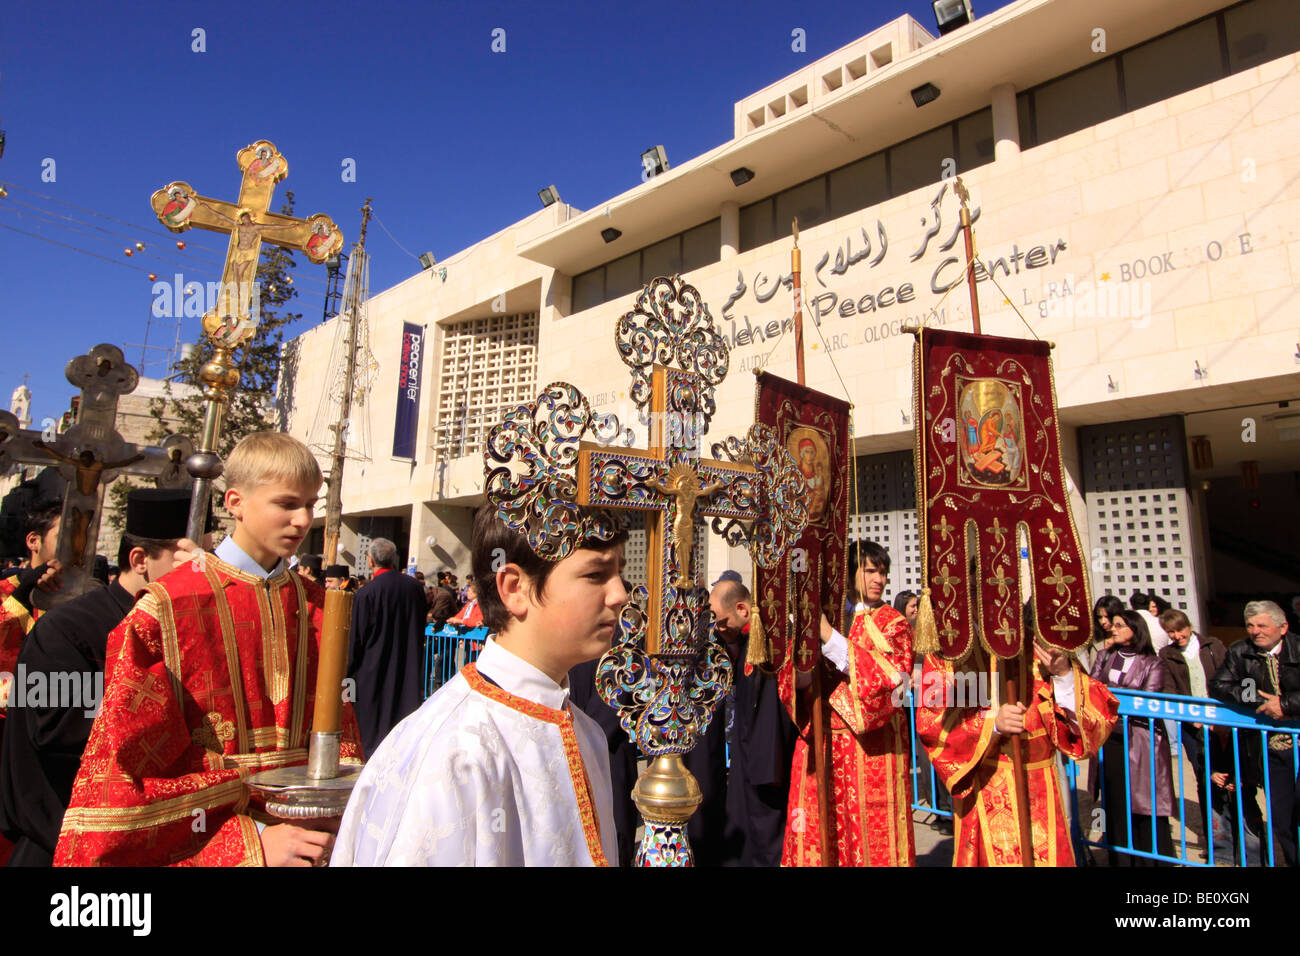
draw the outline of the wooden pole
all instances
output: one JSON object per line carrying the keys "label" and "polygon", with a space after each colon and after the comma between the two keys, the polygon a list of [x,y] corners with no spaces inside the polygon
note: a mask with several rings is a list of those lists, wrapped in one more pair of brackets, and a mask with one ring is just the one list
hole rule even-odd
{"label": "wooden pole", "polygon": [[[838,866],[836,828],[830,790],[830,736],[827,732],[829,721],[829,701],[823,692],[820,660],[812,669],[811,697],[812,703],[813,762],[817,785],[820,858],[823,866]],[[805,386],[805,373],[803,339],[801,276],[801,253],[798,246],[798,225],[796,217],[792,226],[794,242],[791,259],[794,309],[793,321],[794,327],[797,384]]]}
{"label": "wooden pole", "polygon": [[325,591],[324,619],[321,632],[312,731],[319,733],[332,733],[341,730],[342,685],[347,666],[353,593],[341,590]]}
{"label": "wooden pole", "polygon": [[[346,369],[340,416],[340,421],[329,427],[335,432],[334,448],[328,480],[325,523],[323,564],[327,566],[337,563],[337,554],[341,523],[341,492],[342,476],[346,454],[346,432],[350,411],[356,363],[356,338],[361,304],[358,300],[358,291],[364,265],[364,248],[368,221],[371,214],[370,205],[371,199],[367,198],[361,210],[363,215],[358,244],[354,253],[355,267],[346,351]],[[364,562],[364,556],[357,557]]]}
{"label": "wooden pole", "polygon": [[973,332],[978,335],[982,333],[978,302],[976,278],[974,270],[974,246],[972,224],[968,206],[969,194],[959,177],[954,188],[961,202],[960,211],[960,220],[963,233],[967,267],[966,274],[972,309]]}
{"label": "wooden pole", "polygon": [[796,216],[793,221],[793,235],[794,243],[791,257],[794,312],[793,317],[797,382],[801,386],[805,385],[804,346],[803,337],[801,275],[801,252],[798,246],[798,224]]}
{"label": "wooden pole", "polygon": [[[1026,772],[1024,766],[1022,733],[1011,736],[1011,747],[1013,778],[1017,808],[1017,817],[1022,866],[1031,867],[1035,866],[1032,836],[1028,805],[1029,801]],[[1032,677],[1026,677],[1024,670],[1027,648],[1023,648],[1013,661],[1003,661],[1003,703],[1018,703],[1018,685],[1027,688],[1032,699]],[[1018,677],[1011,676],[1013,667]]]}
{"label": "wooden pole", "polygon": [[[1032,832],[1029,815],[1027,779],[1024,764],[1022,734],[1016,734],[1010,740],[1022,866],[1034,867]],[[974,334],[982,334],[976,280],[974,270],[974,245],[972,224],[968,206],[969,193],[959,177],[954,188],[961,202],[960,216],[966,254],[968,287],[970,296]],[[1015,673],[1003,661],[1003,703],[1019,703],[1017,691],[1027,687],[1032,697],[1032,679],[1027,677],[1024,666],[1029,647],[1023,647],[1012,663]]]}

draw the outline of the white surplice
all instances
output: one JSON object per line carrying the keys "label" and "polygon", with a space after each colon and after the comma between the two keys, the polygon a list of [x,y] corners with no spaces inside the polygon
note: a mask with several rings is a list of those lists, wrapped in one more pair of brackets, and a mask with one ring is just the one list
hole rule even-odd
{"label": "white surplice", "polygon": [[347,806],[331,859],[331,866],[505,865],[568,866],[617,865],[617,853],[607,741],[596,721],[569,705],[567,680],[563,686],[489,638],[475,666],[469,665],[393,729],[367,763]]}

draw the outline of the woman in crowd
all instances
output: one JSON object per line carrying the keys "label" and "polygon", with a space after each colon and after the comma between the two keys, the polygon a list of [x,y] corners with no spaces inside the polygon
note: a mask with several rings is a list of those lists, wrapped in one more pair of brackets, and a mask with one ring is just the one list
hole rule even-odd
{"label": "woman in crowd", "polygon": [[[1129,847],[1129,828],[1131,823],[1132,849],[1149,853],[1154,849],[1164,855],[1174,855],[1168,818],[1173,812],[1174,802],[1170,748],[1164,721],[1154,721],[1155,757],[1153,766],[1151,741],[1152,723],[1145,718],[1128,718],[1128,744],[1125,748],[1123,719],[1117,723],[1100,756],[1104,786],[1105,831],[1110,846]],[[1144,619],[1137,612],[1122,609],[1110,616],[1110,635],[1103,643],[1091,667],[1090,676],[1113,688],[1151,692],[1164,692],[1166,678],[1164,664],[1156,654]],[[1154,860],[1111,850],[1110,866],[1154,866]],[[1091,788],[1096,795],[1099,775],[1094,764]],[[1126,791],[1125,766],[1129,772]]]}
{"label": "woman in crowd", "polygon": [[897,594],[892,604],[896,610],[902,614],[915,633],[918,612],[919,597],[914,591],[904,590]]}
{"label": "woman in crowd", "polygon": [[1124,612],[1124,604],[1114,595],[1106,595],[1097,599],[1094,605],[1093,639],[1088,648],[1079,650],[1080,662],[1085,666],[1090,666],[1111,635],[1111,620]]}
{"label": "woman in crowd", "polygon": [[1155,618],[1160,619],[1165,612],[1172,609],[1172,605],[1167,601],[1153,591],[1149,596],[1149,605],[1148,610]]}

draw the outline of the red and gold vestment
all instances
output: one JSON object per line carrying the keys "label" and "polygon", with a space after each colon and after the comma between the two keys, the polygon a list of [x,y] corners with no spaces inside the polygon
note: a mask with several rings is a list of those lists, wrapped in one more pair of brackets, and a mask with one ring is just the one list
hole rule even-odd
{"label": "red and gold vestment", "polygon": [[[861,609],[856,613],[847,639],[849,666],[847,675],[823,662],[822,680],[831,706],[831,805],[835,811],[837,855],[839,866],[910,866],[915,864],[915,847],[911,821],[910,731],[901,691],[895,692],[912,663],[912,632],[904,617],[885,604],[871,612]],[[782,866],[821,866],[817,782],[812,763],[812,728],[808,690],[796,690],[791,667],[781,673],[781,695],[800,727],[793,760],[790,798],[782,859]]]}
{"label": "red and gold vestment", "polygon": [[[109,637],[103,706],[93,725],[55,853],[55,865],[264,865],[257,821],[274,825],[251,796],[246,778],[265,769],[304,764],[313,706],[324,589],[287,568],[264,580],[207,554],[200,569],[191,561],[154,583]],[[344,758],[360,756],[356,726],[350,705],[343,705]]]}
{"label": "red and gold vestment", "polygon": [[[1021,860],[1017,803],[1012,766],[1011,737],[994,733],[996,708],[974,705],[945,707],[945,703],[963,703],[950,695],[975,691],[978,681],[957,680],[966,686],[953,688],[954,669],[952,663],[931,654],[926,659],[916,709],[917,731],[937,773],[954,800],[954,866],[1020,866]],[[1024,719],[1023,748],[1035,866],[1073,866],[1075,862],[1066,817],[1057,780],[1056,752],[1077,760],[1095,755],[1117,719],[1118,702],[1104,685],[1089,678],[1075,662],[1071,664],[1076,711],[1072,716],[1058,703],[1053,680],[1043,678],[1039,664],[1034,665],[1035,676]],[[996,673],[990,674],[984,649],[976,645],[967,668],[958,674],[997,680]]]}

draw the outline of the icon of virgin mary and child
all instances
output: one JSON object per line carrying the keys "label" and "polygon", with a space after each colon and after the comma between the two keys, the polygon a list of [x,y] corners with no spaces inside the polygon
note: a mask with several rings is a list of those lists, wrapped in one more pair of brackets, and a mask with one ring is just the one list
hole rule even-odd
{"label": "icon of virgin mary and child", "polygon": [[994,380],[980,380],[968,383],[964,386],[960,407],[963,427],[959,430],[961,455],[968,475],[976,484],[1002,486],[1018,484],[1021,477],[1024,457],[1020,407],[1015,395],[1001,382]]}

